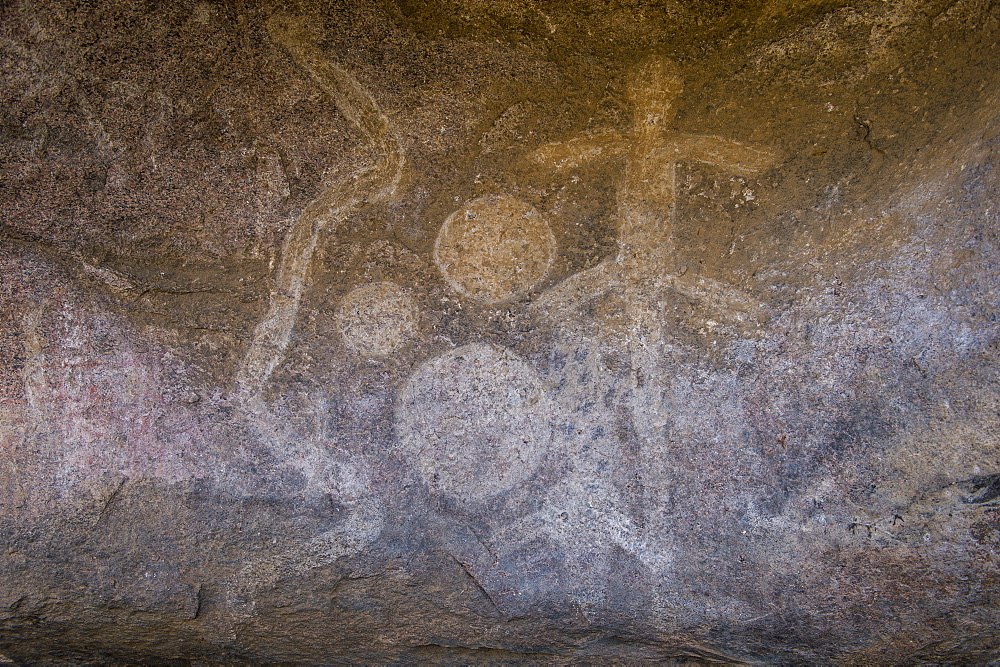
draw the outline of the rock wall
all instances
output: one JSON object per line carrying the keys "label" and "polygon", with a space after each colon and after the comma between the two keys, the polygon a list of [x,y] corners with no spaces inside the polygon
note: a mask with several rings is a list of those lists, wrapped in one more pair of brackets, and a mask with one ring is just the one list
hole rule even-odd
{"label": "rock wall", "polygon": [[998,150],[1000,143],[1000,6],[990,0],[577,2],[356,0],[351,2],[61,2],[3,4],[0,18],[0,661],[370,661],[527,662],[589,659],[798,662],[986,662],[1000,659],[1000,386]]}

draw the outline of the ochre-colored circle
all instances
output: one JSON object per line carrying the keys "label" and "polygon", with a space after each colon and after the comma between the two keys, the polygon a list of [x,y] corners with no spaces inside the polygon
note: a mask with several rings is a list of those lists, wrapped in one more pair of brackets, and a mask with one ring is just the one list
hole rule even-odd
{"label": "ochre-colored circle", "polygon": [[401,390],[397,407],[397,431],[402,451],[432,489],[471,506],[521,485],[536,472],[550,446],[552,434],[544,393],[538,376],[527,362],[510,351],[490,345],[471,344],[457,348],[422,365]]}
{"label": "ochre-colored circle", "polygon": [[542,215],[528,203],[507,195],[489,195],[473,200],[446,219],[438,235],[434,250],[434,260],[448,283],[457,291],[479,301],[492,304],[501,303],[524,293],[544,277],[554,258],[556,246],[554,235]]}
{"label": "ochre-colored circle", "polygon": [[393,282],[385,281],[360,286],[347,294],[336,314],[337,325],[347,347],[354,352],[367,356],[378,357],[389,356],[412,338],[417,328],[418,310],[413,297]]}

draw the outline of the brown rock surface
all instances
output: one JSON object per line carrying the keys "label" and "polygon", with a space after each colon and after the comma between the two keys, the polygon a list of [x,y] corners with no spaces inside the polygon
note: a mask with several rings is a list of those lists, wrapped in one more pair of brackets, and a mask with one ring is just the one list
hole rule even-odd
{"label": "brown rock surface", "polygon": [[53,2],[0,5],[0,661],[392,661],[499,662],[640,659],[877,663],[1000,660],[1000,245],[1000,43],[1000,6],[988,0],[679,1],[361,0],[354,2]]}

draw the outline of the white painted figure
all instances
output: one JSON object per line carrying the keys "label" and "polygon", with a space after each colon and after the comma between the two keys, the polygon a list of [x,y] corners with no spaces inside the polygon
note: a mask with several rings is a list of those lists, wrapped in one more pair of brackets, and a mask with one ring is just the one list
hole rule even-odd
{"label": "white painted figure", "polygon": [[[763,308],[742,291],[713,280],[685,274],[673,240],[677,198],[676,171],[678,161],[704,162],[740,175],[758,174],[774,164],[778,156],[771,150],[711,136],[683,134],[672,129],[675,102],[683,87],[676,65],[664,57],[650,55],[629,73],[625,89],[634,107],[632,131],[602,131],[541,147],[529,159],[560,173],[598,161],[624,160],[624,172],[617,190],[618,247],[615,254],[590,269],[579,272],[543,294],[530,308],[559,331],[590,331],[565,342],[580,353],[560,373],[583,379],[579,387],[561,390],[552,397],[559,411],[577,419],[581,432],[599,434],[615,422],[613,411],[602,405],[602,398],[613,390],[627,408],[640,438],[646,465],[671,466],[671,451],[661,446],[665,426],[673,420],[702,422],[710,415],[738,416],[736,400],[728,384],[706,395],[688,391],[690,378],[678,377],[693,372],[688,360],[695,355],[669,330],[670,315],[677,302],[705,304],[705,310],[741,330],[752,330],[759,324]],[[670,530],[658,535],[660,526],[669,525],[669,517],[658,517],[641,530],[625,511],[630,503],[604,479],[617,462],[616,445],[609,433],[605,445],[579,445],[571,478],[552,490],[541,513],[527,522],[539,521],[556,540],[571,545],[574,539],[615,545],[632,554],[653,571],[663,574],[670,563]],[[603,349],[619,350],[625,353],[631,372],[623,387],[605,376]],[[710,330],[720,323],[710,318],[703,323]],[[726,428],[738,429],[738,422],[729,419]],[[660,476],[670,477],[666,467]]]}
{"label": "white painted figure", "polygon": [[355,353],[376,358],[385,358],[390,356],[414,338],[419,320],[419,310],[412,295],[393,282],[384,281],[359,286],[346,295],[337,311],[336,318],[337,326],[347,348]]}
{"label": "white painted figure", "polygon": [[[394,196],[402,176],[404,157],[391,124],[368,91],[350,74],[313,45],[308,22],[298,17],[277,14],[267,22],[269,37],[289,53],[297,65],[304,69],[373,150],[376,161],[325,187],[303,211],[286,234],[267,313],[256,329],[237,376],[238,396],[248,418],[268,444],[283,455],[280,467],[302,474],[304,494],[325,494],[340,501],[346,511],[343,519],[326,532],[316,537],[305,550],[294,549],[271,563],[254,563],[247,572],[256,577],[269,567],[279,572],[302,570],[358,553],[378,537],[384,524],[384,509],[364,471],[370,466],[344,452],[333,451],[326,442],[289,435],[262,397],[273,371],[281,364],[291,339],[314,254],[322,234],[340,225],[363,206],[382,202]],[[408,294],[391,283],[375,283],[352,291],[341,305],[337,323],[348,347],[363,355],[386,356],[405,343],[416,326],[417,310]],[[401,313],[386,313],[386,308],[398,308]]]}
{"label": "white painted figure", "polygon": [[433,253],[435,262],[448,284],[460,294],[488,304],[501,304],[526,293],[546,275],[555,256],[556,240],[545,218],[531,205],[509,195],[487,195],[473,201],[456,211],[445,220],[437,237]]}
{"label": "white painted figure", "polygon": [[337,107],[375,151],[376,162],[357,171],[349,178],[340,180],[325,188],[303,211],[286,235],[267,314],[262,322],[257,326],[237,379],[242,400],[254,413],[263,410],[260,394],[275,369],[282,361],[294,328],[307,276],[320,235],[328,229],[342,223],[362,206],[384,201],[394,196],[402,176],[404,157],[390,122],[367,90],[349,73],[311,44],[306,24],[299,19],[279,14],[267,22],[270,37],[290,54],[297,64],[308,72],[320,89],[334,101]]}

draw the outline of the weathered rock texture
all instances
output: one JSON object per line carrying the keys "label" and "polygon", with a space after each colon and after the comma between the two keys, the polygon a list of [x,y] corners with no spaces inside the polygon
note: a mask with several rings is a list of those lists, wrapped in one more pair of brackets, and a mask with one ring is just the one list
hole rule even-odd
{"label": "weathered rock texture", "polygon": [[881,662],[1000,660],[1000,257],[997,194],[1000,189],[1000,6],[987,0],[663,1],[377,0],[350,2],[59,2],[2,4],[0,27],[0,654],[14,661],[531,661],[581,658]]}

